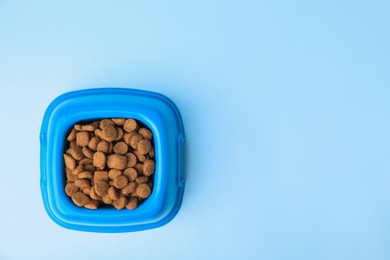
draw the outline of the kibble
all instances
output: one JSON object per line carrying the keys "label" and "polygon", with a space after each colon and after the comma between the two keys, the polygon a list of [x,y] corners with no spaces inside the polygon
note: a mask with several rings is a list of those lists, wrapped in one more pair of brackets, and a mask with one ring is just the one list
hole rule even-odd
{"label": "kibble", "polygon": [[114,186],[119,189],[121,189],[125,187],[128,183],[128,181],[127,177],[126,177],[122,175],[120,176],[119,176],[113,180],[113,186]]}
{"label": "kibble", "polygon": [[153,174],[155,171],[155,163],[154,161],[150,159],[146,159],[144,162],[143,167],[143,173],[145,176],[149,176]]}
{"label": "kibble", "polygon": [[124,123],[123,127],[126,132],[131,132],[136,130],[138,126],[138,124],[136,120],[134,119],[127,119]]}
{"label": "kibble", "polygon": [[96,136],[92,138],[91,139],[88,144],[88,148],[93,151],[96,151],[97,149],[97,147],[100,141],[100,138]]}
{"label": "kibble", "polygon": [[130,144],[133,149],[136,149],[138,144],[143,138],[140,134],[135,134],[131,137]]}
{"label": "kibble", "polygon": [[115,140],[117,136],[117,131],[115,127],[116,126],[110,125],[106,125],[102,130],[102,132],[101,137],[105,140],[109,142],[111,142]]}
{"label": "kibble", "polygon": [[[134,192],[137,184],[134,182],[130,182],[128,185],[121,189],[121,193],[124,195],[128,195]],[[74,191],[77,192],[77,191],[78,190]]]}
{"label": "kibble", "polygon": [[137,198],[133,197],[131,197],[128,201],[127,205],[126,206],[127,209],[132,210],[138,207],[138,202]]}
{"label": "kibble", "polygon": [[150,196],[151,192],[151,190],[148,184],[144,183],[143,183],[139,185],[138,185],[135,191],[135,194],[139,197],[143,199],[148,198]]}
{"label": "kibble", "polygon": [[136,178],[135,182],[138,184],[147,183],[149,179],[147,178],[149,177],[143,176]]}
{"label": "kibble", "polygon": [[123,139],[124,132],[122,128],[118,127],[116,127],[117,132],[117,136],[115,140],[115,141],[119,141]]}
{"label": "kibble", "polygon": [[137,158],[135,154],[133,153],[128,153],[126,154],[127,158],[127,167],[133,167],[135,166],[137,162]]}
{"label": "kibble", "polygon": [[90,202],[84,205],[85,208],[92,209],[97,209],[99,205],[99,201],[97,200],[91,200]]}
{"label": "kibble", "polygon": [[69,182],[71,183],[66,184],[65,189],[66,194],[71,197],[74,194],[79,191],[79,187],[77,187],[73,182]]}
{"label": "kibble", "polygon": [[77,132],[76,135],[76,145],[80,147],[82,147],[87,146],[90,140],[89,137],[89,133],[85,131],[81,132]]}
{"label": "kibble", "polygon": [[71,142],[71,141],[75,140],[77,131],[74,129],[73,128],[67,138],[67,141]]}
{"label": "kibble", "polygon": [[126,205],[128,201],[128,198],[124,196],[119,197],[116,201],[115,200],[113,204],[116,209],[123,209]]}
{"label": "kibble", "polygon": [[102,200],[105,204],[110,205],[112,204],[113,200],[109,198],[111,197],[107,196],[109,195],[107,194],[103,196],[102,199]]}
{"label": "kibble", "polygon": [[113,200],[113,201],[117,200],[120,196],[120,193],[119,192],[115,187],[111,186],[108,190],[108,194],[109,198]]}
{"label": "kibble", "polygon": [[128,168],[124,170],[123,175],[127,177],[129,181],[134,181],[137,177],[138,175],[137,170],[136,170],[133,168]]}
{"label": "kibble", "polygon": [[91,190],[92,190],[90,186],[87,187],[86,186],[83,190],[82,188],[83,193],[90,196],[91,192]]}
{"label": "kibble", "polygon": [[124,118],[113,118],[112,120],[116,125],[121,126],[125,123],[126,119]]}
{"label": "kibble", "polygon": [[90,201],[89,197],[85,194],[81,192],[78,192],[74,194],[71,197],[73,202],[78,206],[80,206],[80,207],[85,205],[90,202]]}
{"label": "kibble", "polygon": [[114,180],[115,179],[121,175],[122,175],[122,171],[115,169],[111,169],[108,173],[108,177],[112,180]]}
{"label": "kibble", "polygon": [[128,151],[128,145],[124,142],[117,142],[113,147],[113,149],[114,153],[122,155],[125,155]]}
{"label": "kibble", "polygon": [[145,154],[149,153],[152,146],[150,140],[148,139],[143,139],[139,141],[137,145],[137,151],[141,154],[145,155]]}
{"label": "kibble", "polygon": [[93,162],[93,160],[89,158],[84,158],[79,161],[78,162],[79,165],[85,165],[92,164]]}
{"label": "kibble", "polygon": [[85,170],[88,171],[94,172],[96,169],[93,165],[94,164],[85,164],[84,167]]}
{"label": "kibble", "polygon": [[70,156],[71,155],[66,154],[62,155],[64,156],[64,159],[66,167],[71,170],[75,169],[76,165],[76,163],[75,159]]}
{"label": "kibble", "polygon": [[147,139],[152,140],[152,138],[153,136],[151,131],[145,128],[140,128],[138,132],[140,135]]}
{"label": "kibble", "polygon": [[144,124],[134,119],[117,118],[107,119],[78,123],[73,126],[66,137],[68,144],[63,155],[66,179],[65,192],[77,206],[92,209],[97,209],[102,205],[108,205],[119,210],[124,209],[133,210],[152,194],[153,176],[156,167],[154,157],[153,134]]}
{"label": "kibble", "polygon": [[94,181],[108,181],[108,172],[106,171],[95,171],[94,174]]}
{"label": "kibble", "polygon": [[100,129],[102,129],[109,125],[114,126],[115,124],[113,120],[109,119],[104,119],[100,121],[99,125]]}
{"label": "kibble", "polygon": [[107,192],[109,188],[109,186],[107,182],[103,181],[96,181],[95,184],[94,188],[97,195],[102,196],[104,196]]}
{"label": "kibble", "polygon": [[123,170],[126,168],[127,164],[127,157],[125,156],[120,155],[116,154],[112,154],[107,157],[107,163],[108,167],[114,169]]}
{"label": "kibble", "polygon": [[106,165],[106,155],[102,152],[96,152],[93,156],[93,166],[98,168],[100,169],[104,169]]}
{"label": "kibble", "polygon": [[88,171],[85,171],[80,173],[76,176],[80,179],[91,179],[93,178],[93,174],[92,173]]}
{"label": "kibble", "polygon": [[83,155],[88,158],[93,159],[93,157],[94,153],[86,147],[83,147],[82,150],[81,149]]}
{"label": "kibble", "polygon": [[81,189],[83,189],[90,186],[90,182],[88,180],[84,179],[78,179],[74,182],[75,186],[76,186],[80,188]]}
{"label": "kibble", "polygon": [[70,155],[76,160],[80,160],[84,158],[84,155],[81,148],[79,146],[76,146],[69,148],[66,153]]}
{"label": "kibble", "polygon": [[96,150],[100,152],[107,153],[108,153],[109,147],[110,146],[109,142],[108,142],[104,140],[100,141],[97,145]]}

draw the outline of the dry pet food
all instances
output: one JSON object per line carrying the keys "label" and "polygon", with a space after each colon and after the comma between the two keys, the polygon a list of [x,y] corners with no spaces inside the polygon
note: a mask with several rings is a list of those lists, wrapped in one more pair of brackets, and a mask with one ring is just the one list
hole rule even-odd
{"label": "dry pet food", "polygon": [[135,209],[146,199],[151,195],[153,187],[153,175],[155,171],[155,163],[153,141],[153,133],[144,125],[135,119],[113,118],[90,122],[75,124],[67,137],[67,149],[64,154],[65,175],[66,181],[65,192],[77,206],[93,209],[112,206],[118,209]]}

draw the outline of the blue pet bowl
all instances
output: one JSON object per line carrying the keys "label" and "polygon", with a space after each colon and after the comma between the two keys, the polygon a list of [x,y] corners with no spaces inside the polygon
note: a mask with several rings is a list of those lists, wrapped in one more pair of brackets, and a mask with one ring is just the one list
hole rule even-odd
{"label": "blue pet bowl", "polygon": [[[94,232],[125,232],[136,231],[154,228],[164,225],[174,218],[180,208],[184,190],[183,167],[183,153],[184,131],[180,114],[174,103],[166,97],[160,94],[146,91],[131,89],[107,88],[103,89],[91,89],[72,92],[64,94],[58,97],[50,104],[45,113],[41,127],[40,138],[41,145],[40,158],[41,177],[40,182],[44,207],[52,220],[59,225],[69,229]],[[134,118],[144,123],[153,132],[156,164],[152,195],[134,210],[109,208],[100,208],[93,210],[76,206],[65,193],[65,169],[63,158],[66,142],[66,137],[70,129],[75,123],[85,120],[95,120],[103,118]]]}

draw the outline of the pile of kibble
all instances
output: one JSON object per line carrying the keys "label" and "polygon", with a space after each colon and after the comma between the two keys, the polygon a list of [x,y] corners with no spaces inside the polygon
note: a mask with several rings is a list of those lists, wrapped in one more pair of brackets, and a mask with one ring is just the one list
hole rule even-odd
{"label": "pile of kibble", "polygon": [[153,188],[153,176],[155,169],[155,158],[152,132],[144,125],[135,119],[111,118],[87,123],[74,125],[67,137],[66,151],[63,156],[65,165],[66,179],[65,192],[77,206],[93,209],[103,206],[112,205],[117,209],[135,209],[142,202],[150,196]]}

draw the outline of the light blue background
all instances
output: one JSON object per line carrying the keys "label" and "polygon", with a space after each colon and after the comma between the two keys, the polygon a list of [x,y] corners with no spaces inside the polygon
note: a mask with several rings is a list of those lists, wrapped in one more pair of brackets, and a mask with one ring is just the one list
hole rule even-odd
{"label": "light blue background", "polygon": [[[390,1],[124,1],[0,1],[0,54],[1,168],[0,259],[62,259],[77,258],[99,259],[105,257],[122,259],[229,259],[390,259],[390,119]],[[164,227],[142,232],[118,234],[84,233],[63,229],[49,219],[42,205],[39,187],[39,130],[44,111],[53,99],[64,92],[93,87],[131,87],[160,92],[172,98],[182,112],[187,136],[186,166],[187,184],[182,207],[175,219]]]}

